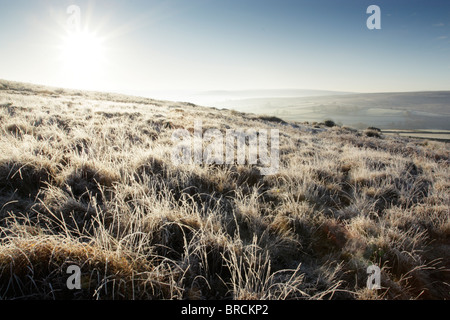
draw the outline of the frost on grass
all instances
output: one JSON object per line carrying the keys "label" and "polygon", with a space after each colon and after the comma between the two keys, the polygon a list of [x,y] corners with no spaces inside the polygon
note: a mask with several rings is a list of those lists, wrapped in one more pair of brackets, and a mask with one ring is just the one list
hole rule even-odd
{"label": "frost on grass", "polygon": [[[279,119],[178,103],[108,94],[62,90],[2,82],[0,103],[0,298],[81,299],[437,299],[450,298],[449,144],[383,136],[375,127],[362,131],[326,124],[318,129],[306,123],[289,123]],[[178,129],[192,130],[197,119],[202,120],[204,128],[221,130],[247,128],[280,130],[280,169],[276,175],[262,176],[253,165],[176,165],[171,161],[172,133]],[[67,267],[74,264],[80,266],[82,289],[73,291],[66,289]],[[366,268],[374,263],[381,268],[381,290],[368,290]]]}

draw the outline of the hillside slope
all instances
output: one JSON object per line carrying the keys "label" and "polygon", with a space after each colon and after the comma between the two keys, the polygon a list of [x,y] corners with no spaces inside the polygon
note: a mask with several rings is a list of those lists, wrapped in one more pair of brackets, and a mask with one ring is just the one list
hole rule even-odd
{"label": "hillside slope", "polygon": [[[274,118],[179,103],[107,94],[48,88],[2,81],[0,87],[0,298],[85,299],[434,299],[450,298],[450,198],[449,144],[384,136],[375,130],[358,131],[343,127],[311,126],[297,122],[281,122]],[[175,165],[171,159],[173,130],[185,128],[191,133],[200,118],[205,129],[280,129],[280,167],[277,174],[264,176],[255,165]],[[374,263],[381,268],[381,290],[368,290],[366,268]],[[71,264],[81,267],[81,290],[68,290],[66,270]]]}

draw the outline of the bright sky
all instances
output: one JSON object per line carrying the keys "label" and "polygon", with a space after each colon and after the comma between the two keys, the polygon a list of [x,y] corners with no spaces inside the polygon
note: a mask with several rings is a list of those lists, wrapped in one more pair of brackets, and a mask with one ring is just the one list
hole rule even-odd
{"label": "bright sky", "polygon": [[[231,90],[296,88],[362,92],[435,90],[450,90],[450,1],[444,0],[209,0],[93,0],[0,0],[0,78],[57,86],[99,90],[140,91],[171,90]],[[368,5],[377,4],[381,9],[381,30],[369,30],[366,25]],[[74,18],[66,11],[71,4],[80,7],[81,30],[68,33],[68,18]]]}

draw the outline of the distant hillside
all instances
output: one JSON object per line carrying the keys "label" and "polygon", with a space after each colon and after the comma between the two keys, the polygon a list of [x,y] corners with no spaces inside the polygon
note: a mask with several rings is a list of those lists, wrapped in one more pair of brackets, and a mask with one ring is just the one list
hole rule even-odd
{"label": "distant hillside", "polygon": [[217,107],[232,108],[244,112],[250,112],[270,114],[279,116],[286,120],[301,121],[322,121],[326,119],[331,119],[342,124],[364,128],[368,126],[373,126],[385,129],[439,129],[450,130],[450,90],[440,92],[379,93],[323,96],[279,98],[261,98],[226,101],[214,104]]}
{"label": "distant hillside", "polygon": [[342,92],[326,90],[319,90],[297,89],[271,89],[267,90],[221,90],[200,92],[195,95],[198,97],[208,97],[212,99],[221,100],[227,99],[228,100],[249,99],[272,98],[289,98],[308,97],[331,96],[350,94],[353,94],[350,92]]}
{"label": "distant hillside", "polygon": [[222,90],[200,91],[191,91],[169,90],[156,91],[148,90],[121,91],[121,93],[148,97],[174,101],[188,101],[199,105],[217,107],[228,106],[232,106],[234,101],[240,102],[247,99],[268,99],[310,97],[327,96],[331,96],[349,94],[353,94],[350,92],[344,92],[320,90],[292,89],[272,89],[270,90]]}

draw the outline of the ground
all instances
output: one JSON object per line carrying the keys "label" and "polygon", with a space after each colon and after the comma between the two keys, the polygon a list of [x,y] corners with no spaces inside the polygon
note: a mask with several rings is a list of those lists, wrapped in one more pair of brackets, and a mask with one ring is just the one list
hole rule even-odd
{"label": "ground", "polygon": [[[385,135],[375,129],[360,130],[344,127],[284,121],[277,118],[197,106],[189,103],[161,101],[112,94],[55,89],[2,81],[0,87],[0,297],[34,299],[402,299],[450,299],[449,143]],[[194,130],[194,121],[202,119],[203,129],[278,129],[280,133],[280,166],[277,174],[264,176],[257,165],[217,164],[175,165],[171,156],[173,148],[172,133],[178,129]],[[381,290],[367,289],[367,268],[370,264],[381,267]],[[68,290],[66,283],[70,264],[81,268],[81,290]]]}

